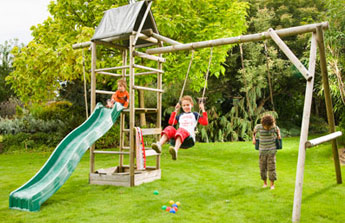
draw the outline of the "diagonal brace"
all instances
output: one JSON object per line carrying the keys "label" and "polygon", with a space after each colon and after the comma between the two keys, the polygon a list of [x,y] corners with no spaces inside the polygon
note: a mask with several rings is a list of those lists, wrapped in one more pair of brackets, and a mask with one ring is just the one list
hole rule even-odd
{"label": "diagonal brace", "polygon": [[272,28],[271,27],[268,31],[271,37],[278,46],[290,60],[301,73],[305,78],[305,79],[309,81],[310,80],[313,78],[310,74],[309,72],[300,61],[289,48],[284,42]]}

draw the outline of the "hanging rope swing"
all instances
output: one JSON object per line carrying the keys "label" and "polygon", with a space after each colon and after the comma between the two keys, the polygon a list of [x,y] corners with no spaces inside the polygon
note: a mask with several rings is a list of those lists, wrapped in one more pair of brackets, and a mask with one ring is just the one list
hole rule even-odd
{"label": "hanging rope swing", "polygon": [[[212,46],[210,50],[210,54],[207,71],[205,77],[205,81],[203,89],[202,97],[200,98],[198,98],[198,103],[204,103],[206,99],[205,96],[206,90],[209,74],[211,64],[212,60],[213,51],[213,47]],[[185,79],[180,95],[179,99],[179,103],[181,103],[181,99],[183,95],[186,84],[191,67],[194,56],[194,51],[192,51],[191,59],[188,67]],[[183,142],[180,148],[187,149],[194,146],[195,142],[193,138],[190,136],[183,141]],[[199,111],[195,128],[197,128],[199,117],[200,119],[200,109]],[[175,141],[173,138],[171,141],[170,139],[170,144],[174,146],[175,145]],[[198,131],[194,132],[197,133],[197,132]]]}

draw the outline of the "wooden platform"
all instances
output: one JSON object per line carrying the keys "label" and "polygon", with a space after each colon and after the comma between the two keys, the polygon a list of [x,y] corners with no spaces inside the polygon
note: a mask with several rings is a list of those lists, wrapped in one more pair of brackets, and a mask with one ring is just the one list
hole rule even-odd
{"label": "wooden platform", "polygon": [[[128,168],[123,168],[123,170],[120,170],[119,167],[111,167],[113,168],[103,169],[98,170],[94,173],[90,173],[89,178],[89,184],[106,185],[121,186],[130,187],[130,176],[128,170]],[[155,180],[161,179],[161,169],[157,169],[153,167],[147,167],[145,171],[135,171],[134,182],[134,186],[141,185],[139,184],[151,182]]]}

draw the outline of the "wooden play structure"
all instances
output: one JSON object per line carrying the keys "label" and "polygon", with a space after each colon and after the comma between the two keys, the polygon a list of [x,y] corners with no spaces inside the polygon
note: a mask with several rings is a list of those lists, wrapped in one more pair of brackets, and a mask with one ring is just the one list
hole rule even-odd
{"label": "wooden play structure", "polygon": [[[300,221],[304,169],[306,153],[306,149],[332,139],[332,149],[337,183],[342,184],[341,172],[337,145],[335,139],[340,136],[341,132],[335,132],[334,116],[329,86],[323,34],[323,30],[328,29],[328,23],[326,22],[276,30],[270,29],[265,32],[234,37],[183,44],[159,34],[151,9],[152,0],[146,0],[106,11],[104,16],[91,41],[72,45],[74,49],[91,46],[92,57],[91,62],[91,113],[96,103],[96,94],[113,94],[109,91],[96,90],[96,74],[110,75],[118,78],[129,77],[130,106],[122,114],[120,120],[121,131],[120,142],[120,151],[97,151],[93,146],[90,150],[90,184],[104,184],[124,186],[133,186],[161,178],[160,161],[160,154],[156,154],[152,149],[147,148],[145,156],[156,156],[156,165],[152,167],[147,167],[146,170],[136,171],[135,158],[136,144],[135,140],[136,114],[142,112],[156,112],[156,128],[142,129],[144,135],[159,135],[161,131],[162,102],[162,76],[164,72],[162,66],[165,61],[161,54],[185,50],[195,50],[199,48],[214,47],[229,44],[240,44],[248,42],[263,41],[271,38],[302,74],[306,82],[306,89],[298,157],[292,221],[296,222]],[[319,51],[321,72],[325,97],[330,134],[317,139],[308,141],[308,134],[317,55],[317,47]],[[282,37],[311,33],[311,45],[309,63],[309,68],[305,67],[284,42]],[[106,68],[97,68],[96,49],[98,45],[119,49],[122,57],[122,66]],[[119,165],[106,172],[98,172],[94,170],[95,154],[119,154]],[[135,108],[135,90],[153,91],[157,93],[157,108]],[[140,75],[153,75],[157,75],[157,88],[148,88],[135,85],[135,78]],[[114,21],[120,24],[129,22],[122,15],[131,15],[133,20],[129,29],[121,30],[125,25],[108,30],[105,24]],[[157,68],[149,67],[137,64],[135,58],[140,58],[144,60],[152,60],[157,62]],[[125,128],[125,115],[129,115],[129,127]],[[129,155],[129,165],[124,165],[124,155]],[[129,134],[129,145],[125,146],[125,134]],[[120,70],[121,74],[108,72]],[[171,45],[164,47],[163,42]]]}

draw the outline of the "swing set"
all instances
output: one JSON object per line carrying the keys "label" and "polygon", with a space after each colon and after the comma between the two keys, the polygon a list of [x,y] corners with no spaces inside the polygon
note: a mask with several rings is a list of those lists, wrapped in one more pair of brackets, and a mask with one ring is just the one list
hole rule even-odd
{"label": "swing set", "polygon": [[[114,93],[102,90],[96,90],[96,74],[110,75],[116,78],[129,77],[129,84],[130,102],[129,109],[122,111],[120,119],[120,151],[95,151],[94,145],[90,150],[90,171],[89,180],[90,184],[102,184],[126,186],[134,186],[161,178],[160,155],[145,147],[146,156],[156,156],[156,165],[147,167],[142,171],[136,171],[135,160],[136,143],[135,141],[136,113],[156,112],[156,127],[142,129],[142,135],[154,135],[159,136],[161,132],[162,104],[162,95],[164,91],[162,87],[163,63],[167,60],[161,56],[165,53],[226,45],[231,44],[240,44],[248,42],[264,41],[268,39],[272,39],[300,72],[306,81],[306,89],[299,147],[294,200],[292,217],[292,221],[296,222],[300,221],[304,169],[306,153],[306,149],[327,141],[332,141],[332,149],[337,183],[342,184],[341,173],[336,138],[343,134],[335,131],[334,116],[328,80],[327,66],[323,36],[324,30],[328,29],[328,22],[293,27],[277,30],[270,29],[264,32],[233,37],[183,44],[159,34],[151,9],[152,1],[147,0],[108,10],[105,14],[91,41],[72,45],[74,49],[82,48],[91,46],[91,113],[96,107],[96,94],[110,94]],[[308,133],[310,118],[317,52],[319,48],[321,73],[325,97],[330,134],[313,140],[308,140]],[[308,70],[297,58],[281,38],[312,32],[309,65]],[[98,45],[119,49],[122,57],[122,66],[106,68],[96,68],[96,49]],[[101,175],[94,170],[95,154],[116,154],[120,156],[119,164],[111,174]],[[157,92],[157,108],[135,108],[135,90],[143,90]],[[137,76],[157,74],[157,88],[150,88],[136,85],[134,81]],[[157,62],[157,68],[150,67],[137,64],[135,60],[136,57]],[[125,114],[129,114],[129,127],[125,128]],[[129,155],[129,165],[124,165],[124,155]],[[129,146],[124,144],[125,134],[129,135]],[[106,21],[117,21],[119,26],[113,26]],[[133,16],[133,20],[129,21],[122,15]],[[201,100],[204,99],[206,86],[204,88]],[[205,80],[205,86],[207,82],[209,67]],[[191,61],[187,71],[187,77],[190,70]],[[110,72],[120,70],[122,74]],[[211,63],[212,53],[211,49],[209,68]],[[171,45],[164,47],[163,43]],[[181,94],[183,94],[185,82]],[[272,93],[271,98],[273,105]]]}

